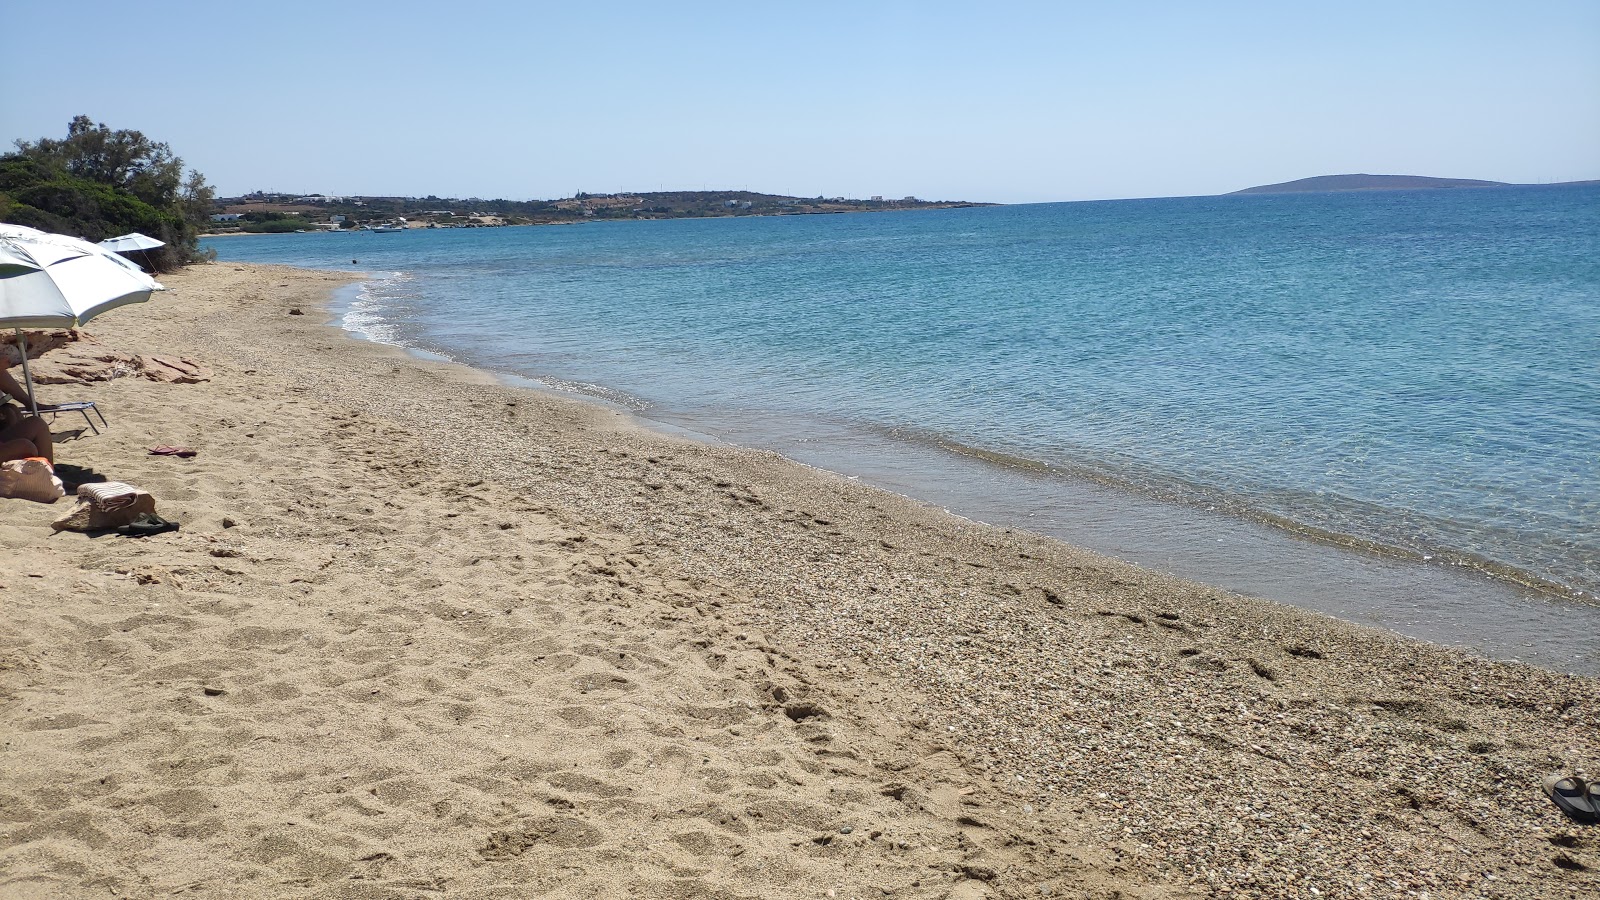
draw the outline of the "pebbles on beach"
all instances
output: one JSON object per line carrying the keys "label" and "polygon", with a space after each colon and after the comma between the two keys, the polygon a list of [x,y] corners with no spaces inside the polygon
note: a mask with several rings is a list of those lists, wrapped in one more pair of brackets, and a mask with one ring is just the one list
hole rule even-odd
{"label": "pebbles on beach", "polygon": [[[639,429],[623,416],[340,337],[307,314],[339,276],[270,267],[201,266],[168,279],[171,296],[108,316],[100,337],[131,352],[180,352],[216,370],[208,385],[107,382],[104,405],[126,411],[106,437],[64,444],[60,454],[150,487],[187,520],[181,534],[118,544],[47,544],[24,513],[0,505],[0,535],[45,582],[6,586],[7,839],[0,843],[0,880],[76,887],[267,896],[524,895],[1022,897],[1573,897],[1600,892],[1600,835],[1565,821],[1538,791],[1543,774],[1600,769],[1600,695],[1593,680],[1491,662],[1146,571],[1022,532],[980,525],[762,452],[693,443]],[[191,470],[126,450],[180,439],[205,451]]]}

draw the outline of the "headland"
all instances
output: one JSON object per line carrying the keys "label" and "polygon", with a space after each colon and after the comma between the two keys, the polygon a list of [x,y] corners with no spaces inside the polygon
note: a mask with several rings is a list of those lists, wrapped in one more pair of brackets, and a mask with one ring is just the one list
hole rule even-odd
{"label": "headland", "polygon": [[803,215],[959,208],[995,205],[968,201],[929,201],[910,196],[895,199],[876,195],[866,199],[837,196],[798,197],[741,190],[703,191],[596,193],[580,192],[569,198],[518,201],[428,197],[300,195],[262,192],[216,200],[209,230],[213,234],[348,230],[360,227],[421,228],[470,228],[538,224],[574,224],[590,221],[728,217],[760,215]]}

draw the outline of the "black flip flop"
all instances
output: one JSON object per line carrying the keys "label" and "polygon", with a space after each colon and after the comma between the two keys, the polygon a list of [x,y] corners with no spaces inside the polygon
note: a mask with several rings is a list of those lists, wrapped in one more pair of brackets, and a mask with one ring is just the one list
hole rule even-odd
{"label": "black flip flop", "polygon": [[1552,775],[1544,779],[1542,785],[1544,791],[1558,808],[1570,818],[1582,824],[1595,824],[1600,821],[1600,807],[1596,807],[1596,800],[1600,800],[1600,784],[1591,785],[1576,777]]}
{"label": "black flip flop", "polygon": [[117,529],[119,533],[129,537],[144,537],[179,530],[180,524],[165,519],[153,513],[142,513],[137,516],[127,525]]}

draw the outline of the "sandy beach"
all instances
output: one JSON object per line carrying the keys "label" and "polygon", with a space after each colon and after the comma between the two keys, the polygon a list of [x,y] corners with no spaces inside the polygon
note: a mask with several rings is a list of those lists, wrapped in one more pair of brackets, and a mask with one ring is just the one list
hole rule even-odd
{"label": "sandy beach", "polygon": [[[137,378],[40,388],[43,400],[96,399],[111,425],[97,436],[60,417],[58,459],[149,490],[182,531],[143,539],[51,532],[69,504],[0,500],[0,897],[653,898],[1600,897],[1600,829],[1566,821],[1538,789],[1547,773],[1600,774],[1600,687],[1594,680],[1481,659],[1151,572],[1027,533],[983,525],[765,452],[695,442],[647,430],[623,414],[344,336],[324,312],[343,274],[216,262],[164,277],[168,292],[102,316],[87,329],[112,349],[193,358],[214,373],[204,384],[164,384]],[[194,459],[147,455],[154,445],[190,445]]]}

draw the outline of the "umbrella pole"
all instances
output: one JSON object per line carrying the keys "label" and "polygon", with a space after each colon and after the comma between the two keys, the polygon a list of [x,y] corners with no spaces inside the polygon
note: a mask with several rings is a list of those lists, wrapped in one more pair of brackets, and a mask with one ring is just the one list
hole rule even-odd
{"label": "umbrella pole", "polygon": [[20,327],[15,329],[21,354],[25,378],[24,385],[28,395],[32,414],[36,419],[39,415],[34,387],[31,381],[31,372],[29,368],[25,334]]}

